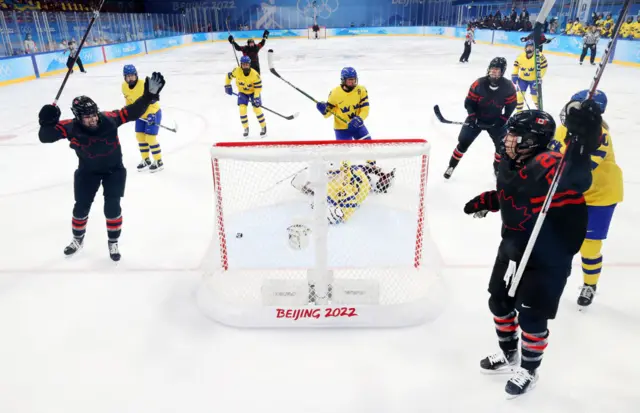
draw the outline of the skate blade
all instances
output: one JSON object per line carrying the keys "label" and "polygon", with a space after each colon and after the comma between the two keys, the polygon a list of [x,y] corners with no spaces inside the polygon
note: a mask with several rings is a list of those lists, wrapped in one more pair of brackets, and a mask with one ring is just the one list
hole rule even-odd
{"label": "skate blade", "polygon": [[517,366],[510,366],[495,370],[488,370],[480,368],[480,370],[481,374],[488,375],[498,375],[509,374],[511,375],[515,373]]}
{"label": "skate blade", "polygon": [[160,167],[154,170],[149,170],[151,174],[156,173],[162,171],[164,168],[164,166],[163,166],[161,167]]}

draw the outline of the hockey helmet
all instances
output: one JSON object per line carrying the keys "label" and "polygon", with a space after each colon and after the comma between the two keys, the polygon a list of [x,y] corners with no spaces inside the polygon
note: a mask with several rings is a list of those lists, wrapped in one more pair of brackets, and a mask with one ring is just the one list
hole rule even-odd
{"label": "hockey helmet", "polygon": [[[341,86],[346,89],[345,90],[349,91],[353,90],[358,83],[358,78],[357,71],[352,67],[346,67],[341,70],[340,80],[341,78]],[[347,78],[348,79],[355,79],[355,81],[353,85],[346,85]]]}
{"label": "hockey helmet", "polygon": [[94,128],[97,127],[97,123],[95,124],[88,124],[84,122],[84,117],[93,116],[98,116],[98,122],[99,120],[99,110],[97,104],[90,98],[86,96],[79,96],[74,99],[72,103],[71,110],[77,122],[78,122],[83,126],[90,128]]}
{"label": "hockey helmet", "polygon": [[240,59],[240,64],[251,64],[251,60],[249,56],[242,56]]}
{"label": "hockey helmet", "polygon": [[[596,90],[592,98],[595,102],[600,108],[604,115],[608,101],[606,94],[602,91]],[[589,92],[588,90],[583,90],[576,93],[571,97],[571,101],[583,101],[587,99]]]}
{"label": "hockey helmet", "polygon": [[123,71],[123,76],[132,75],[136,75],[137,77],[138,73],[137,70],[135,66],[130,64],[128,64],[124,66]]}
{"label": "hockey helmet", "polygon": [[[496,57],[491,60],[487,70],[487,75],[492,85],[496,85],[499,79],[504,76],[507,66],[507,62],[505,58],[501,57]],[[492,68],[496,68],[500,69],[500,76],[496,78],[491,76],[490,72]]]}
{"label": "hockey helmet", "polygon": [[546,112],[539,110],[526,110],[517,113],[508,120],[507,127],[507,134],[504,141],[506,155],[516,161],[520,161],[545,150],[547,146],[554,137],[556,128],[556,124],[552,116]]}
{"label": "hockey helmet", "polygon": [[251,38],[247,40],[247,45],[250,46],[255,46],[255,43],[254,39]]}

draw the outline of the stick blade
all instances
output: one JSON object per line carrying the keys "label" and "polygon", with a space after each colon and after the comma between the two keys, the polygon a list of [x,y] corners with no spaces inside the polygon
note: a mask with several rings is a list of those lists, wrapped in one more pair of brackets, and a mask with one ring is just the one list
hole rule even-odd
{"label": "stick blade", "polygon": [[273,58],[274,53],[273,49],[269,49],[267,55],[268,65],[270,72],[276,76],[280,77],[276,70],[275,71],[274,60],[274,56]]}
{"label": "stick blade", "polygon": [[438,120],[443,123],[448,123],[448,122],[442,115],[440,110],[439,105],[435,105],[433,109],[434,109],[434,113]]}
{"label": "stick blade", "polygon": [[295,119],[299,116],[299,112],[297,112],[292,115],[286,117],[287,120],[291,120]]}

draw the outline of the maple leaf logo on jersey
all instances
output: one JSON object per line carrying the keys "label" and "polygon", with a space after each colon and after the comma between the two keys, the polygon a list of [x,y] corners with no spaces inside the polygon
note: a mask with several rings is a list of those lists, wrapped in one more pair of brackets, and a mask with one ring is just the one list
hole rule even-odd
{"label": "maple leaf logo on jersey", "polygon": [[[510,222],[505,222],[503,213],[503,224],[505,228],[516,231],[524,231],[527,229],[523,226],[527,221],[531,220],[532,216],[528,211],[526,206],[522,207],[517,206],[513,197],[505,195],[504,190],[500,190],[498,196],[501,211],[508,213],[510,218]],[[515,222],[518,218],[521,221],[515,226]]]}

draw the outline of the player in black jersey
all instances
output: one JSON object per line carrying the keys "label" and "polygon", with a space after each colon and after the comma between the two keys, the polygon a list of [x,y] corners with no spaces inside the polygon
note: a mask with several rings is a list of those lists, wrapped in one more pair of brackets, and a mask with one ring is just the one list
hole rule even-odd
{"label": "player in black jersey", "polygon": [[[501,352],[487,357],[480,362],[481,371],[488,373],[514,373],[504,388],[513,398],[531,389],[537,380],[537,371],[548,343],[548,320],[555,318],[560,298],[571,270],[572,258],[580,249],[587,226],[587,209],[582,193],[591,186],[591,155],[599,148],[602,125],[601,109],[592,99],[582,102],[568,102],[566,122],[568,145],[566,163],[555,194],[515,293],[515,297],[509,297],[510,283],[527,245],[562,156],[559,152],[548,150],[547,146],[555,134],[555,122],[548,113],[537,110],[528,110],[516,114],[508,122],[508,131],[504,141],[505,154],[500,163],[496,190],[485,192],[468,202],[463,209],[465,213],[481,217],[488,211],[500,211],[502,219],[502,238],[489,283],[489,309],[493,315]],[[521,354],[520,369],[518,367],[518,327],[522,329],[520,346]]]}
{"label": "player in black jersey", "polygon": [[494,171],[497,171],[497,167],[500,160],[500,146],[505,133],[504,126],[516,107],[517,99],[515,87],[511,81],[504,78],[507,65],[506,58],[496,57],[490,63],[486,75],[476,80],[471,86],[464,103],[468,115],[458,137],[459,142],[453,153],[444,177],[449,179],[466,151],[483,130],[487,131],[492,139],[496,148],[494,158]]}
{"label": "player in black jersey", "polygon": [[91,205],[100,186],[102,184],[104,196],[104,212],[106,219],[110,257],[115,261],[120,260],[118,241],[121,231],[122,220],[120,201],[124,193],[126,178],[126,170],[123,164],[121,147],[117,132],[118,128],[125,123],[139,119],[151,104],[159,100],[159,94],[166,82],[160,73],[153,73],[152,77],[146,79],[144,95],[132,104],[121,109],[109,112],[99,112],[96,102],[85,96],[74,98],[71,109],[75,119],[59,121],[61,113],[59,107],[52,105],[46,105],[40,110],[39,117],[40,128],[38,137],[42,143],[52,143],[62,139],[68,140],[78,156],[79,164],[74,174],[74,192],[75,202],[73,210],[72,225],[73,241],[64,249],[64,254],[68,256],[77,252],[82,246]]}

